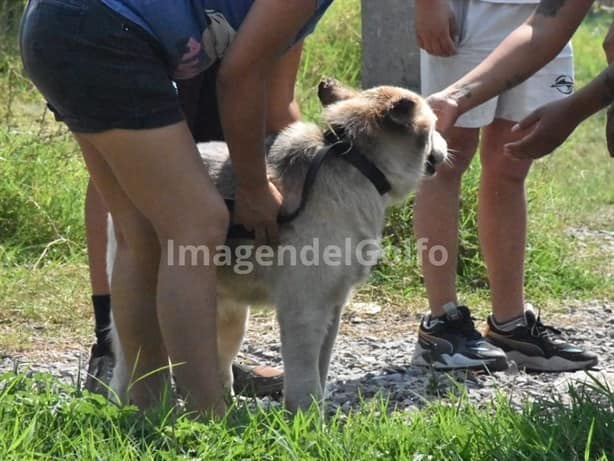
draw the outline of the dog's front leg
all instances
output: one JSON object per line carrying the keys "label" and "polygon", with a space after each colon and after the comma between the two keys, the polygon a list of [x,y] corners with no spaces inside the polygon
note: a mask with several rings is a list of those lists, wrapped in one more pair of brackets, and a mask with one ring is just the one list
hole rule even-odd
{"label": "dog's front leg", "polygon": [[332,320],[328,326],[328,329],[320,350],[319,359],[319,370],[321,386],[323,391],[325,390],[332,353],[335,341],[338,333],[342,310],[343,306],[340,304],[335,307],[332,316]]}
{"label": "dog's front leg", "polygon": [[321,348],[328,329],[326,310],[311,301],[307,303],[302,303],[294,297],[289,303],[278,304],[278,316],[281,333],[282,353],[284,365],[284,401],[286,408],[293,412],[299,409],[307,410],[312,403],[320,403],[323,391],[320,376],[319,360]]}

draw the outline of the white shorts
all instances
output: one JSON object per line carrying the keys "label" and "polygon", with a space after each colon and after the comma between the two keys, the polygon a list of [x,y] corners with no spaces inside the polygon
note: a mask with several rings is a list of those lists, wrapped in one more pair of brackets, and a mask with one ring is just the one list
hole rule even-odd
{"label": "white shorts", "polygon": [[[426,96],[446,88],[462,77],[483,61],[507,36],[527,19],[535,9],[535,4],[492,3],[479,0],[449,0],[457,18],[457,55],[449,57],[435,57],[421,50],[421,77],[422,93]],[[572,43],[568,43],[558,56],[528,80],[462,115],[458,120],[456,126],[467,128],[478,128],[488,125],[495,119],[502,119],[518,122],[538,108],[545,104],[565,97],[573,92],[574,78]]]}

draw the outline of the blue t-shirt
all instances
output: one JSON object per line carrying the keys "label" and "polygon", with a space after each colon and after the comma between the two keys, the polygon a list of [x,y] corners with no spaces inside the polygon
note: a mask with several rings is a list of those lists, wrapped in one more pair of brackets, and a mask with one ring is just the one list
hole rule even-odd
{"label": "blue t-shirt", "polygon": [[[137,24],[151,34],[162,47],[170,67],[171,77],[176,80],[188,79],[200,73],[222,58],[255,0],[100,0],[106,5],[127,19]],[[317,4],[317,11],[297,35],[296,43],[311,33],[322,16],[333,0],[315,0]]]}

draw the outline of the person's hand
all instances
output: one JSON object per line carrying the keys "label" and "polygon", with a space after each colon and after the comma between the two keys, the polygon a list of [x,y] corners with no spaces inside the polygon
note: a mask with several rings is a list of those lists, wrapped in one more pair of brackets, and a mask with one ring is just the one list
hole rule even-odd
{"label": "person's hand", "polygon": [[542,106],[512,128],[512,132],[523,133],[522,138],[518,141],[506,144],[504,148],[504,154],[520,159],[537,159],[549,154],[562,144],[572,133],[580,122],[577,118],[570,102],[572,98],[567,98]]}
{"label": "person's hand", "polygon": [[614,61],[614,22],[610,28],[605,38],[603,43],[603,47],[607,60],[608,64],[612,64]]}
{"label": "person's hand", "polygon": [[457,100],[444,90],[443,92],[435,93],[427,98],[428,103],[438,118],[437,123],[437,130],[445,136],[448,130],[453,127],[457,119],[460,115],[460,109]]}
{"label": "person's hand", "polygon": [[262,245],[267,243],[273,245],[278,243],[279,239],[277,219],[283,199],[277,188],[269,181],[258,185],[238,185],[236,191],[235,196],[234,223],[242,225],[248,230],[255,232],[256,245]]}
{"label": "person's hand", "polygon": [[415,17],[415,22],[416,34],[419,46],[430,54],[436,56],[451,56],[456,54],[455,38],[457,33],[456,18],[447,0],[416,0]]}

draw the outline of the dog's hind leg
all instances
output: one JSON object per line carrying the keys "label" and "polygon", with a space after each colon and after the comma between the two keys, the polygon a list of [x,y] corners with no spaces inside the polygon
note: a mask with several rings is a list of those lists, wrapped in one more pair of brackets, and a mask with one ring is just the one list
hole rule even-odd
{"label": "dog's hind leg", "polygon": [[232,394],[233,375],[232,374],[232,362],[238,353],[244,338],[248,320],[249,312],[248,306],[223,298],[219,298],[218,303],[217,334],[218,334],[218,360],[223,386],[229,394]]}

